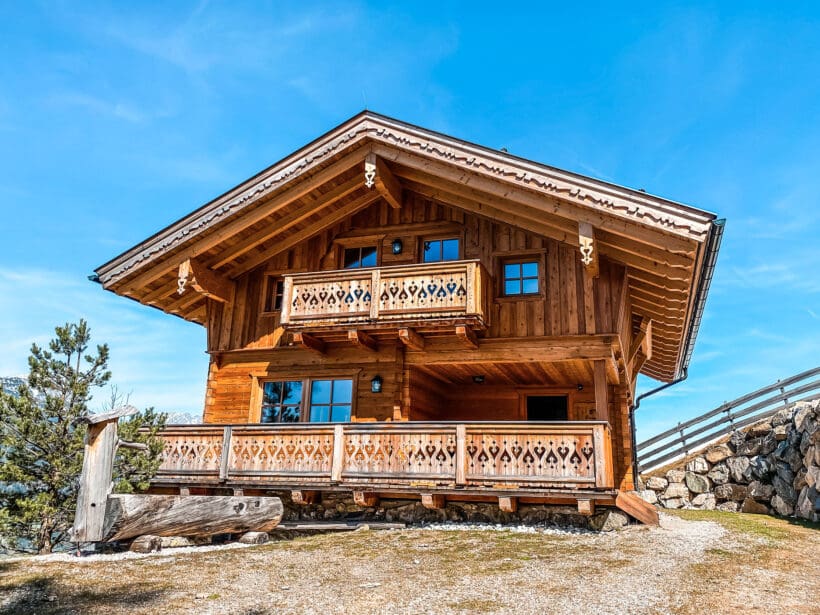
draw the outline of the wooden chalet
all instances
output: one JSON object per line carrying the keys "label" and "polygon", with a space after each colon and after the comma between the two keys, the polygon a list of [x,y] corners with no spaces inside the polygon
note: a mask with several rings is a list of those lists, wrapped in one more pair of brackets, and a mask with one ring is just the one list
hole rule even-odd
{"label": "wooden chalet", "polygon": [[165,431],[166,456],[151,489],[159,493],[291,492],[294,502],[313,502],[325,491],[351,491],[357,504],[372,506],[380,497],[421,498],[427,507],[443,507],[447,500],[495,501],[507,511],[519,503],[575,503],[587,514],[597,505],[633,506],[618,496],[633,489],[633,428],[630,411],[639,372],[666,383],[686,374],[723,227],[713,214],[638,191],[556,169],[365,111],[104,265],[95,271],[103,288],[205,326],[210,360],[202,425],[169,426]]}

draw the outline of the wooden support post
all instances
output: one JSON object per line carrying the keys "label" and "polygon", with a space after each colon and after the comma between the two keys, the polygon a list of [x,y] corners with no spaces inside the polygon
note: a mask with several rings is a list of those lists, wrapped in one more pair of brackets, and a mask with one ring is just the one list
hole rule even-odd
{"label": "wooden support post", "polygon": [[635,358],[639,350],[649,359],[651,358],[652,334],[652,321],[646,317],[642,317],[639,326],[638,330],[633,339],[628,353],[627,362],[631,364]]}
{"label": "wooden support post", "polygon": [[304,348],[321,354],[325,354],[327,349],[326,343],[323,341],[307,333],[297,332],[293,334],[293,341]]}
{"label": "wooden support post", "polygon": [[466,346],[476,351],[479,347],[477,338],[473,330],[463,325],[458,325],[455,329],[456,336],[463,341]]}
{"label": "wooden support post", "polygon": [[427,509],[443,509],[446,504],[446,497],[442,494],[421,494],[421,502],[423,506]]}
{"label": "wooden support post", "polygon": [[336,424],[334,427],[334,439],[331,469],[331,481],[340,483],[344,459],[344,439],[343,424]]}
{"label": "wooden support post", "polygon": [[182,496],[188,496],[190,495],[190,491],[189,487],[188,487],[183,486],[179,487],[179,495]]}
{"label": "wooden support post", "polygon": [[221,451],[219,481],[225,481],[228,479],[229,471],[229,465],[231,444],[232,430],[232,426],[225,426],[223,430],[223,439]]}
{"label": "wooden support post", "polygon": [[581,261],[590,277],[594,278],[599,276],[598,247],[595,239],[593,226],[586,222],[579,222],[579,243],[581,255]]}
{"label": "wooden support post", "polygon": [[320,493],[317,491],[293,490],[291,493],[291,498],[294,504],[303,505],[309,505],[317,503],[319,500]]}
{"label": "wooden support post", "polygon": [[234,281],[211,270],[195,258],[185,259],[179,266],[178,275],[178,294],[183,294],[188,285],[198,293],[220,302],[229,303],[234,300],[235,292],[235,285]]}
{"label": "wooden support post", "polygon": [[455,481],[456,485],[466,485],[466,480],[467,452],[466,447],[466,426],[463,424],[458,424],[456,428],[456,472]]}
{"label": "wooden support post", "polygon": [[411,328],[400,328],[398,331],[399,340],[409,349],[419,351],[424,350],[425,342],[424,337]]}
{"label": "wooden support post", "polygon": [[375,187],[392,208],[396,209],[400,209],[402,205],[402,187],[398,180],[386,164],[384,160],[372,153],[366,155],[365,164],[365,185],[369,188]]}
{"label": "wooden support post", "polygon": [[373,492],[359,491],[354,491],[353,495],[354,503],[358,506],[369,508],[375,507],[379,504],[379,499],[377,494]]}
{"label": "wooden support post", "polygon": [[124,407],[105,414],[91,415],[80,419],[89,425],[85,438],[84,456],[74,524],[71,533],[71,541],[76,542],[95,542],[103,539],[107,499],[110,493],[116,445],[118,441],[117,426],[119,418],[136,414],[138,410],[132,407]]}
{"label": "wooden support post", "polygon": [[578,511],[581,515],[588,516],[593,516],[595,509],[595,505],[594,500],[588,499],[578,499],[577,502]]}
{"label": "wooden support post", "polygon": [[362,331],[356,329],[348,331],[348,340],[356,346],[375,352],[378,350],[378,343],[373,337]]}
{"label": "wooden support post", "polygon": [[595,392],[596,420],[609,421],[609,414],[607,390],[608,386],[607,381],[606,366],[606,362],[602,360],[597,360],[593,362],[594,364],[594,386]]}
{"label": "wooden support post", "polygon": [[518,506],[518,498],[514,497],[498,497],[499,508],[502,512],[513,513],[517,512]]}

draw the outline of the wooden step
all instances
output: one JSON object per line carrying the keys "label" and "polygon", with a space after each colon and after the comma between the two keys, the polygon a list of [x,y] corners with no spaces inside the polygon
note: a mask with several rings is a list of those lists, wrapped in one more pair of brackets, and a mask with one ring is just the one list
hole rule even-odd
{"label": "wooden step", "polygon": [[659,526],[659,516],[656,508],[638,496],[635,492],[619,491],[616,497],[615,503],[618,508],[629,515],[646,525],[655,526]]}

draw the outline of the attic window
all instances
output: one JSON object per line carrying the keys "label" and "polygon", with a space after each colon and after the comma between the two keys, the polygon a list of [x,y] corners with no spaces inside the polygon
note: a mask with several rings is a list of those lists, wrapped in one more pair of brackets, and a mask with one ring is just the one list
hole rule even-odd
{"label": "attic window", "polygon": [[536,261],[508,261],[503,264],[503,296],[534,295],[540,293],[539,274],[539,263]]}
{"label": "attic window", "polygon": [[280,311],[282,306],[283,296],[283,282],[282,278],[274,276],[267,276],[265,290],[263,312],[267,313]]}
{"label": "attic window", "polygon": [[344,268],[348,269],[369,267],[373,267],[377,266],[377,248],[374,246],[367,246],[363,247],[346,248],[344,251]]}

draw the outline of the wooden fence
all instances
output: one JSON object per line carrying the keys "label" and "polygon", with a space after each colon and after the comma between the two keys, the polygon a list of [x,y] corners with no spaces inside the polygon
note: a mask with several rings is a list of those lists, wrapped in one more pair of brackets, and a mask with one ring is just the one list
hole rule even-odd
{"label": "wooden fence", "polygon": [[647,472],[679,458],[686,456],[732,432],[771,416],[779,410],[795,402],[813,399],[820,395],[820,366],[782,380],[726,403],[704,414],[682,423],[637,445],[639,473]]}

